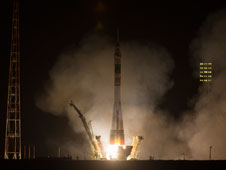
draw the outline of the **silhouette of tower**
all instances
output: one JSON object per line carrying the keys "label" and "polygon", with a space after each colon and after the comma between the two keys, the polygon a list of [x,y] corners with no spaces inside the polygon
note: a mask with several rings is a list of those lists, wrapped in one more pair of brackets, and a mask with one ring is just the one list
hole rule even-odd
{"label": "silhouette of tower", "polygon": [[114,56],[115,73],[114,74],[114,106],[113,111],[112,126],[110,134],[110,144],[117,144],[124,145],[125,141],[124,140],[124,134],[123,121],[121,105],[120,89],[121,81],[121,54],[119,40],[119,33],[117,29],[117,41]]}
{"label": "silhouette of tower", "polygon": [[10,58],[9,74],[8,91],[7,111],[6,122],[5,144],[5,151],[4,158],[7,159],[21,159],[21,115],[20,94],[20,53],[19,32],[19,0],[14,0],[13,5],[12,29],[11,41]]}

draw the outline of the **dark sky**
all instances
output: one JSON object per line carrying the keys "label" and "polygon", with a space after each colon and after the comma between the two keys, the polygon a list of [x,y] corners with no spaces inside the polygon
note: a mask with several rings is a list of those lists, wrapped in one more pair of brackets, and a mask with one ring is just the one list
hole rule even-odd
{"label": "dark sky", "polygon": [[[61,52],[70,47],[77,47],[81,39],[88,34],[95,32],[95,28],[98,22],[103,23],[103,28],[100,32],[114,38],[116,27],[120,27],[120,40],[125,41],[151,42],[166,48],[172,56],[175,63],[175,67],[172,74],[174,85],[165,95],[159,107],[169,112],[173,118],[179,119],[181,112],[190,108],[188,102],[196,95],[199,84],[198,79],[192,78],[192,73],[191,54],[189,48],[192,41],[197,35],[202,24],[208,15],[224,7],[226,3],[217,0],[210,2],[192,1],[181,1],[177,3],[163,1],[153,2],[109,0],[102,1],[103,7],[98,10],[98,0],[92,0],[88,1],[80,0],[55,1],[49,0],[29,1],[23,0],[21,3],[20,13],[21,35],[21,89],[22,111],[22,145],[35,144],[37,148],[37,155],[45,155],[56,152],[56,148],[50,147],[46,145],[46,140],[58,136],[63,136],[66,131],[69,136],[73,136],[74,133],[67,123],[67,119],[63,117],[57,117],[40,111],[35,105],[35,98],[42,89],[45,83],[48,79],[48,73]],[[1,23],[0,30],[0,122],[0,152],[2,156],[4,145],[5,119],[6,111],[9,59],[11,30],[12,0],[0,4],[0,19]]]}

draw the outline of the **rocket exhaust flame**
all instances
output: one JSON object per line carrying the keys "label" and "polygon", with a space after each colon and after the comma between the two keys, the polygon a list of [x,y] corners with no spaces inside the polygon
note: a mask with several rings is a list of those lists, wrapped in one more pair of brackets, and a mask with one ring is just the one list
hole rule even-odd
{"label": "rocket exhaust flame", "polygon": [[120,144],[113,144],[115,145],[110,145],[107,147],[107,151],[106,158],[109,160],[113,159],[117,159],[118,157],[118,148]]}

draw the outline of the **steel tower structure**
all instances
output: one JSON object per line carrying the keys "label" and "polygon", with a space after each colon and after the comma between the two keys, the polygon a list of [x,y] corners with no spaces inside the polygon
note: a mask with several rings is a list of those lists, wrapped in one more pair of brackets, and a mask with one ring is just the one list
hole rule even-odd
{"label": "steel tower structure", "polygon": [[112,127],[110,133],[110,144],[117,144],[124,145],[125,142],[124,137],[123,119],[122,115],[121,102],[120,92],[121,80],[121,54],[119,40],[119,33],[117,29],[117,41],[114,56],[114,67],[115,65],[114,72],[114,106],[113,110]]}
{"label": "steel tower structure", "polygon": [[4,159],[21,159],[21,113],[20,92],[20,53],[19,32],[19,0],[14,0],[13,5],[12,27],[11,43],[10,56],[9,75],[8,90],[7,113],[6,120],[5,147]]}

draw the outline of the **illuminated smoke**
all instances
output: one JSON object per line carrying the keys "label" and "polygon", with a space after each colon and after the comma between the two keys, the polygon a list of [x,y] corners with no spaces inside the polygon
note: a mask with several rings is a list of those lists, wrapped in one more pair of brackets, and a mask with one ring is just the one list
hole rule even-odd
{"label": "illuminated smoke", "polygon": [[[221,11],[216,14],[210,15],[201,30],[198,38],[193,41],[192,48],[194,58],[193,63],[196,69],[194,75],[199,76],[198,70],[199,62],[212,61],[213,63],[214,74],[207,105],[207,95],[202,86],[200,86],[199,94],[193,112],[187,111],[182,122],[176,122],[170,119],[169,115],[158,109],[156,107],[165,93],[173,84],[169,77],[173,67],[173,63],[169,55],[165,49],[148,44],[143,44],[132,42],[121,42],[122,60],[122,87],[121,91],[123,119],[126,138],[126,144],[131,144],[133,135],[140,135],[144,136],[144,140],[141,146],[141,159],[148,159],[151,155],[158,159],[175,159],[182,158],[182,153],[185,153],[187,159],[208,159],[209,153],[209,146],[213,145],[212,154],[213,159],[226,159],[226,135],[225,131],[226,127],[226,94],[225,90],[226,84],[226,15],[224,11]],[[83,40],[78,48],[63,53],[58,59],[56,63],[49,73],[50,80],[46,84],[44,92],[37,98],[37,106],[42,110],[53,114],[57,116],[64,116],[68,117],[69,122],[74,131],[76,136],[80,137],[83,141],[86,135],[80,119],[73,109],[68,104],[71,99],[77,105],[88,120],[92,120],[93,130],[96,135],[101,135],[104,146],[108,144],[113,108],[113,90],[114,86],[113,82],[114,66],[114,43],[106,37],[95,35],[87,37]],[[82,157],[84,152],[89,152],[89,147],[88,142],[79,142],[68,139],[63,142],[65,150],[74,156],[78,155]],[[57,142],[53,138],[52,141]]]}
{"label": "illuminated smoke", "polygon": [[[81,132],[85,133],[82,123],[77,114],[68,104],[71,99],[77,105],[88,120],[92,120],[93,130],[96,135],[101,135],[103,144],[106,146],[108,144],[113,110],[113,96],[114,52],[115,44],[106,37],[97,35],[93,35],[84,39],[81,43],[78,49],[65,52],[58,59],[55,65],[51,70],[49,74],[50,78],[49,83],[46,84],[44,92],[37,98],[37,106],[42,110],[53,114],[57,116],[67,116],[70,124],[76,134]],[[121,42],[122,60],[122,87],[121,91],[122,107],[126,140],[126,144],[131,144],[133,135],[143,135],[145,139],[142,144],[141,151],[141,157],[147,159],[149,156],[154,154],[160,157],[169,156],[167,153],[169,147],[176,148],[178,143],[175,138],[174,129],[168,121],[164,114],[154,110],[156,106],[164,94],[173,84],[169,77],[173,67],[173,63],[167,51],[161,47],[129,42],[125,43]],[[74,156],[81,154],[81,150],[85,151],[90,147],[86,144],[76,148],[78,144],[68,144],[68,151]],[[73,142],[64,142],[66,144]]]}
{"label": "illuminated smoke", "polygon": [[[210,92],[207,94],[205,87],[201,84],[200,91],[200,95],[195,105],[194,112],[189,114],[193,116],[186,116],[185,121],[184,121],[186,125],[184,129],[181,133],[185,140],[187,140],[190,149],[192,154],[193,159],[209,159],[209,146],[213,145],[212,152],[212,159],[226,159],[226,135],[225,131],[226,127],[226,93],[225,89],[226,85],[226,20],[226,14],[225,10],[220,11],[220,12],[210,15],[201,29],[199,37],[195,39],[192,45],[192,48],[195,62],[193,62],[198,69],[199,62],[205,61],[213,63],[213,81],[210,87]],[[199,75],[196,69],[195,73],[197,77]]]}

